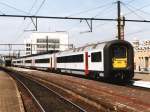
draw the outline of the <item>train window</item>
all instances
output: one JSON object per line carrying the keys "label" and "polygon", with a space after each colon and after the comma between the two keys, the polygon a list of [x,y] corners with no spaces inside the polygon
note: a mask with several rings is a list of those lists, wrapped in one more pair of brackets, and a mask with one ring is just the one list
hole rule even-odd
{"label": "train window", "polygon": [[91,62],[101,62],[102,58],[101,56],[101,52],[93,52],[95,53],[91,53]]}
{"label": "train window", "polygon": [[126,51],[127,49],[126,48],[122,46],[122,47],[117,46],[113,48],[113,57],[120,58],[125,58],[126,56]]}
{"label": "train window", "polygon": [[57,63],[74,63],[83,62],[83,54],[78,54],[80,55],[74,55],[68,56],[58,57],[57,59]]}
{"label": "train window", "polygon": [[81,55],[76,55],[72,56],[72,61],[75,62],[83,62],[83,54],[79,54]]}
{"label": "train window", "polygon": [[16,63],[16,61],[11,62],[14,63]]}
{"label": "train window", "polygon": [[44,58],[46,59],[37,59],[36,58],[35,63],[49,63],[50,59],[49,61],[49,58]]}
{"label": "train window", "polygon": [[13,63],[17,63],[17,61],[13,61]]}
{"label": "train window", "polygon": [[25,60],[25,63],[31,63],[33,61],[31,60]]}
{"label": "train window", "polygon": [[62,63],[63,61],[62,62],[62,57],[57,57],[57,63]]}
{"label": "train window", "polygon": [[17,61],[17,63],[21,63],[21,61]]}

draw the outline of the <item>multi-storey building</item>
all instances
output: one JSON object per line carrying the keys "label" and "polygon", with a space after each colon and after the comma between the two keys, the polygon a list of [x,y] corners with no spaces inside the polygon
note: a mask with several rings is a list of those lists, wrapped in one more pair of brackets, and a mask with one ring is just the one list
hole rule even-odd
{"label": "multi-storey building", "polygon": [[145,41],[141,42],[139,40],[135,40],[133,43],[134,49],[134,55],[135,69],[137,71],[150,71],[150,40]]}
{"label": "multi-storey building", "polygon": [[68,33],[66,32],[33,32],[31,35],[31,37],[25,40],[26,48],[26,55],[36,54],[39,53],[49,51],[62,51],[68,49],[70,47],[69,44]]}

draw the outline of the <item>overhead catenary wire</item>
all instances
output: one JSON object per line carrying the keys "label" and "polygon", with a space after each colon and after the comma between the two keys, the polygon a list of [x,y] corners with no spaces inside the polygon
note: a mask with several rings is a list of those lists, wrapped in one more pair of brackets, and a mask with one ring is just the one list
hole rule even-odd
{"label": "overhead catenary wire", "polygon": [[[28,15],[30,15],[32,10],[36,4],[37,2],[37,0],[34,0],[34,1],[31,7],[28,12]],[[24,32],[23,30],[23,33],[22,33],[18,36],[15,38],[13,43],[16,42],[19,37],[23,35]],[[20,30],[25,21],[25,20],[24,18],[20,25],[18,29],[19,30]],[[28,27],[30,26],[28,25],[27,25]],[[25,29],[24,28],[24,30],[25,30]],[[18,31],[17,32],[18,34]]]}
{"label": "overhead catenary wire", "polygon": [[82,11],[68,15],[67,17],[72,17],[73,16],[82,14],[90,12],[96,10],[100,9],[107,6],[111,4],[113,4],[113,2],[110,2],[105,4],[92,8]]}
{"label": "overhead catenary wire", "polygon": [[95,25],[95,27],[99,27],[110,24],[112,22],[109,22],[105,23],[107,22]]}
{"label": "overhead catenary wire", "polygon": [[34,15],[37,15],[40,10],[46,1],[47,0],[43,0],[39,7],[35,13]]}
{"label": "overhead catenary wire", "polygon": [[[32,15],[36,15],[40,10],[44,4],[46,0],[43,0],[42,2],[35,13]],[[27,25],[22,32],[23,33],[20,33],[19,37],[18,35],[16,39],[19,39],[20,36],[21,38],[24,33],[25,29],[26,29],[30,26],[32,22],[31,22],[28,24]],[[34,6],[37,2],[37,0],[35,0],[35,1],[32,6],[31,9],[30,9],[28,14],[30,14]]]}
{"label": "overhead catenary wire", "polygon": [[[130,12],[133,13],[135,11],[133,10]],[[137,11],[136,9],[135,12]],[[41,8],[40,7],[40,9],[41,9]],[[139,9],[139,11],[140,11],[140,10]]]}
{"label": "overhead catenary wire", "polygon": [[[13,39],[16,40],[12,43],[17,42],[18,39],[23,36],[24,32],[25,29],[28,28],[31,23],[31,22],[28,24],[27,25],[24,29],[16,38],[17,39]],[[23,20],[22,24],[24,22]]]}
{"label": "overhead catenary wire", "polygon": [[[75,13],[71,14],[65,17],[69,17],[82,14],[90,12],[96,10],[98,10],[105,7],[110,5],[114,3],[112,2],[110,2],[105,4],[92,8],[82,11]],[[76,24],[75,25],[75,26],[74,26],[69,29],[66,31],[74,29],[74,27],[75,27],[76,29],[77,25],[81,24],[81,22]]]}
{"label": "overhead catenary wire", "polygon": [[8,4],[1,2],[0,3],[0,4],[10,8],[15,10],[19,12],[21,12],[25,14],[28,14],[26,11],[16,8]]}
{"label": "overhead catenary wire", "polygon": [[[71,14],[65,17],[70,17],[76,15],[78,15],[90,12],[96,10],[98,10],[104,8],[106,9],[105,7],[107,7],[107,9],[109,8],[111,4],[112,6],[113,2],[109,2],[109,3],[104,4],[97,7],[92,8],[82,11],[75,13]],[[81,24],[82,20],[81,21],[73,26],[74,27],[67,28],[68,30],[66,31],[70,31],[75,28],[79,25]],[[100,12],[97,14],[96,15],[97,17]],[[102,11],[104,11],[103,9]],[[108,8],[108,6],[109,6],[109,7]],[[94,17],[95,17],[95,16],[94,15]]]}
{"label": "overhead catenary wire", "polygon": [[[129,1],[128,3],[122,3],[124,7],[125,6],[130,12],[129,12],[125,14],[126,17],[127,15],[134,14],[140,18],[143,19],[146,21],[145,18],[143,18],[141,15],[137,14],[138,11],[142,12],[142,13],[147,13],[142,10],[143,9],[150,6],[150,4],[147,4],[139,8],[136,8],[131,5],[130,5]],[[149,29],[142,29],[134,32],[130,32],[130,33],[125,34],[125,36],[132,36],[132,35],[135,35],[140,33],[148,32],[149,31]],[[136,1],[135,0],[132,0],[130,2]],[[130,6],[131,8],[129,8]],[[131,9],[131,8],[133,8]],[[133,9],[133,10],[132,10]]]}
{"label": "overhead catenary wire", "polygon": [[[106,10],[110,8],[110,5],[112,5],[113,4],[113,2],[109,2],[109,3],[104,4],[97,7],[96,7],[89,9],[80,12],[74,13],[69,15],[69,16],[66,16],[66,17],[70,17],[75,15],[79,15],[84,13],[87,13],[95,10],[98,10],[102,8],[105,8],[105,10]],[[82,21],[79,22],[79,23],[76,24],[75,25],[67,29],[67,31],[70,31],[77,27],[78,24],[78,25],[82,23]],[[104,9],[97,14],[96,14],[96,16],[93,17],[93,18],[99,15],[98,15],[99,13],[104,11]],[[109,7],[108,7],[109,6]]]}
{"label": "overhead catenary wire", "polygon": [[[107,3],[98,7],[97,7],[83,11],[82,11],[78,13],[72,14],[72,15],[85,13],[95,10],[103,9],[99,11],[96,15],[91,18],[94,18],[98,16],[98,15],[103,13],[107,11],[106,10],[108,11],[109,10],[113,7],[110,6],[115,3],[113,2],[109,2],[111,3]],[[82,21],[80,21],[80,23],[75,24],[75,26],[68,29],[67,31],[70,31],[77,27],[77,26],[81,24]],[[107,23],[96,25],[98,26],[102,25],[102,26],[106,24]],[[111,12],[111,11],[110,10],[110,12]],[[107,14],[108,14],[108,13],[107,12]],[[67,15],[67,17],[68,17],[68,16]],[[81,34],[81,33],[80,32],[80,34]]]}
{"label": "overhead catenary wire", "polygon": [[[129,6],[133,8],[134,10],[132,11],[136,12],[141,11],[139,12],[147,13],[141,9],[143,9],[149,7],[150,7],[150,4],[145,4],[145,5],[139,8],[135,8],[134,6],[130,5],[127,6]],[[127,12],[129,13],[125,13],[124,15],[129,15],[133,13],[131,12]],[[122,3],[124,4],[122,5],[127,5],[127,4]]]}
{"label": "overhead catenary wire", "polygon": [[130,0],[125,4],[128,5],[135,1],[136,0]]}
{"label": "overhead catenary wire", "polygon": [[0,13],[4,15],[6,14],[4,13],[3,13],[0,9]]}
{"label": "overhead catenary wire", "polygon": [[30,15],[32,15],[31,12],[35,5],[36,5],[37,1],[38,0],[34,0],[34,1],[28,13]]}
{"label": "overhead catenary wire", "polygon": [[149,32],[150,28],[144,28],[146,29],[137,30],[139,31],[131,32],[124,35],[126,36],[130,36],[135,35],[140,33]]}
{"label": "overhead catenary wire", "polygon": [[[85,20],[100,21],[116,21],[119,19],[111,18],[94,18],[86,17],[88,18],[84,17],[64,17],[50,16],[34,16],[20,15],[0,15],[0,17],[10,17],[14,18],[12,17],[17,18],[15,17],[22,18],[33,18],[48,19],[57,19],[66,20],[64,19],[69,20]],[[141,20],[131,19],[127,19],[123,21],[131,22],[137,22],[150,23],[150,20]],[[124,20],[120,20],[122,21]]]}
{"label": "overhead catenary wire", "polygon": [[136,12],[141,12],[142,13],[150,16],[150,13],[143,10],[141,10],[147,7],[149,7],[150,7],[150,3],[149,5],[145,5],[147,6],[145,7],[144,7],[138,9],[132,6],[130,6],[136,10]]}
{"label": "overhead catenary wire", "polygon": [[106,7],[102,10],[97,13],[94,17],[94,18],[99,16],[100,15],[104,13],[106,14],[106,10],[108,13],[107,14],[112,12],[109,10],[113,8],[111,6],[107,6],[109,7]]}
{"label": "overhead catenary wire", "polygon": [[[77,26],[81,24],[81,22],[80,22],[76,24],[72,27],[68,28],[67,32],[68,31],[70,31],[77,27]],[[108,24],[108,22],[106,23],[101,23],[97,25],[94,26],[96,27],[101,27]],[[107,11],[113,8],[111,7],[108,8],[107,6],[103,11],[102,9],[102,13],[105,9],[105,12],[107,9]],[[98,17],[98,15],[100,12],[93,17],[94,19],[97,15]],[[108,14],[107,12],[106,14]],[[109,22],[109,24],[110,24],[110,23]]]}
{"label": "overhead catenary wire", "polygon": [[[144,18],[140,15],[136,13],[136,10],[132,10],[131,8],[124,4],[122,5],[128,9],[128,10],[132,12],[132,14],[133,14],[142,19],[143,20],[145,20],[145,18]],[[126,16],[126,15],[127,14],[123,15]],[[130,14],[131,14],[131,13],[130,12]]]}
{"label": "overhead catenary wire", "polygon": [[[131,13],[133,13],[137,16],[143,19],[143,21],[145,21],[146,23],[146,21],[143,17],[136,13],[136,10],[132,10],[131,8],[127,7],[129,11],[130,9]],[[127,34],[126,35],[126,36],[131,35],[137,34],[138,33],[147,32],[149,29],[145,30],[139,30],[139,31]],[[146,14],[150,15],[150,13],[146,12],[142,11],[144,10],[139,10],[146,7],[145,6],[148,7],[150,5],[146,5],[143,7],[139,8],[138,11],[140,11],[144,13],[148,13]],[[135,0],[130,0],[133,2]],[[104,25],[106,24],[102,24],[102,26]],[[138,22],[137,20],[136,22]],[[127,21],[128,21],[128,20],[127,19]],[[130,21],[130,20],[129,19],[129,21]],[[131,19],[131,21],[132,21],[132,20]],[[133,19],[133,21],[134,21],[134,20]],[[100,23],[100,25],[101,25],[101,24]]]}
{"label": "overhead catenary wire", "polygon": [[[32,15],[37,15],[37,14],[40,10],[44,4],[46,0],[43,0],[42,2],[35,13]],[[25,28],[28,28],[32,22],[31,21],[29,25],[28,23],[28,26]],[[24,28],[24,30],[25,30],[25,29]]]}
{"label": "overhead catenary wire", "polygon": [[0,11],[1,14],[5,15],[5,14],[2,10],[5,8],[1,8]]}
{"label": "overhead catenary wire", "polygon": [[[79,14],[83,13],[88,12],[92,10],[99,9],[106,6],[110,4],[111,4],[113,3],[109,3],[102,5],[92,9],[88,9],[88,10],[77,13],[76,14],[78,14],[81,13]],[[43,0],[41,4],[37,10],[34,15],[36,15],[40,10],[44,4],[46,0]],[[29,23],[25,29],[29,27],[31,23]],[[19,36],[21,36],[25,33],[23,31]],[[75,15],[75,14],[71,14],[74,15]],[[71,16],[71,15],[70,14],[70,16]],[[80,24],[80,23],[79,22],[79,24]]]}
{"label": "overhead catenary wire", "polygon": [[[145,22],[147,21],[142,21]],[[130,21],[132,21],[131,19]],[[67,18],[66,17],[66,19],[67,19]],[[114,19],[114,21],[115,21],[115,20]],[[137,22],[138,22],[138,21],[137,20]]]}
{"label": "overhead catenary wire", "polygon": [[[32,18],[30,17],[37,18],[45,18],[49,19],[47,18],[52,19],[67,19],[80,20],[96,20],[109,21],[117,21],[117,19],[108,19],[94,18],[77,18],[73,17],[75,18],[71,17],[73,18],[69,17],[53,17],[45,16],[47,17],[43,16],[28,16],[20,15],[19,17],[27,17]],[[150,21],[146,20],[130,20],[126,19],[125,21],[132,22],[144,22],[142,23],[146,22],[144,23],[149,22],[150,24]],[[18,15],[14,16],[15,15],[0,15],[1,16],[8,16],[12,17],[10,16],[17,17],[19,16]],[[29,23],[29,25],[30,25],[30,24]],[[24,32],[23,31],[23,33],[24,33]],[[22,35],[22,34],[21,33],[21,35]]]}
{"label": "overhead catenary wire", "polygon": [[66,29],[66,31],[70,31],[77,27],[77,26],[81,24],[81,22],[79,22],[73,25],[73,26]]}

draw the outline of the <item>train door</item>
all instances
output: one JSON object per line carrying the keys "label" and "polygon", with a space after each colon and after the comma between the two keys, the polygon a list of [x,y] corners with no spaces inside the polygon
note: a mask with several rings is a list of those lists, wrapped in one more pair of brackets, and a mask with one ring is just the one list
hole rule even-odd
{"label": "train door", "polygon": [[32,65],[30,66],[34,67],[35,65],[35,59],[32,59],[32,64],[31,62]]}
{"label": "train door", "polygon": [[52,57],[50,57],[50,68],[52,71]]}
{"label": "train door", "polygon": [[88,52],[85,52],[85,75],[88,75],[89,74],[88,65],[89,64],[88,61]]}
{"label": "train door", "polygon": [[55,52],[53,56],[53,60],[54,70],[58,69],[57,68],[57,62],[56,64],[57,60]]}

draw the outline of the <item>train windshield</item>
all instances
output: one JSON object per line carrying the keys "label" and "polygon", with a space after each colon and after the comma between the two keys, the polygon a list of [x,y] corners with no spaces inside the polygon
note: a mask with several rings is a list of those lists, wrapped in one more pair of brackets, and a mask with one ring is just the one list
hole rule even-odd
{"label": "train windshield", "polygon": [[126,58],[127,51],[126,47],[122,46],[115,46],[113,49],[113,57],[118,58]]}

